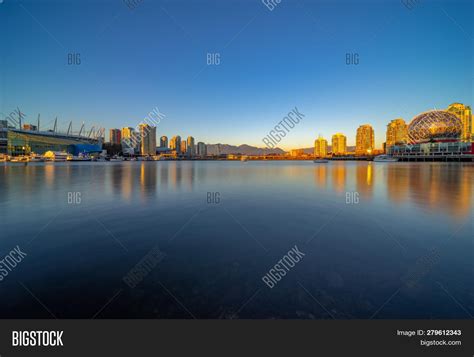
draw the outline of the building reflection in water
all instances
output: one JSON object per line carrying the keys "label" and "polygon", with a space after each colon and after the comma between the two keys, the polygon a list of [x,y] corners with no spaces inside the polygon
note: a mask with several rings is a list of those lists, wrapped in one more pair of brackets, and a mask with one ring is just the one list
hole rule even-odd
{"label": "building reflection in water", "polygon": [[360,197],[366,200],[371,199],[373,195],[373,191],[374,185],[373,186],[374,174],[374,166],[372,162],[370,162],[365,165],[358,164],[356,167],[356,191],[359,193]]}
{"label": "building reflection in water", "polygon": [[[194,163],[189,165],[177,162],[148,162],[134,163],[132,162],[119,165],[109,165],[104,173],[105,179],[108,183],[106,191],[120,195],[123,200],[130,201],[137,195],[142,199],[149,199],[156,195],[160,191],[166,192],[170,188],[176,191],[184,189],[192,192],[196,177],[196,168]],[[55,179],[53,174],[50,179]],[[204,169],[201,174],[207,172]]]}
{"label": "building reflection in water", "polygon": [[142,199],[148,199],[153,197],[156,195],[157,185],[157,163],[153,162],[141,162],[140,169],[140,190]]}
{"label": "building reflection in water", "polygon": [[63,195],[63,190],[77,190],[81,185],[95,193],[98,200],[102,194],[116,196],[125,201],[131,201],[135,198],[150,200],[156,197],[159,191],[164,194],[183,190],[187,192],[193,191],[197,179],[200,184],[214,182],[241,183],[246,186],[268,185],[268,177],[278,177],[278,183],[304,186],[309,178],[317,188],[343,194],[347,191],[356,191],[368,202],[374,199],[387,200],[389,204],[402,205],[410,209],[411,205],[426,210],[462,219],[472,214],[474,168],[473,164],[417,163],[392,163],[334,162],[319,165],[290,167],[282,165],[253,166],[247,165],[242,168],[225,163],[181,162],[152,162],[93,165],[73,165],[69,166],[50,164],[4,167],[2,176],[1,197],[2,201],[8,200],[9,196],[22,198],[28,196],[49,200],[56,193]]}
{"label": "building reflection in water", "polygon": [[160,184],[159,189],[163,191],[166,191],[168,187],[169,177],[169,167],[168,163],[164,163],[159,165],[159,170]]}
{"label": "building reflection in water", "polygon": [[316,165],[314,169],[314,176],[315,182],[318,187],[326,189],[327,185],[327,181],[328,171],[327,165]]}
{"label": "building reflection in water", "polygon": [[125,165],[123,168],[122,180],[121,186],[122,196],[124,200],[129,201],[132,199],[133,194],[133,190],[135,186],[134,181],[135,176],[134,174],[134,170],[135,170],[133,165]]}
{"label": "building reflection in water", "polygon": [[46,163],[44,167],[44,176],[46,185],[50,187],[54,187],[55,181],[55,165],[52,163]]}
{"label": "building reflection in water", "polygon": [[377,193],[385,191],[389,202],[397,205],[406,204],[413,204],[424,209],[447,214],[461,219],[472,213],[474,169],[473,165],[434,163],[385,163],[381,164],[373,163],[348,163],[332,162],[326,165],[322,165],[312,168],[315,185],[321,189],[328,189],[327,183],[332,181],[332,190],[337,193],[341,193],[353,190],[355,180],[355,189],[365,201],[374,199],[376,185],[383,189]]}
{"label": "building reflection in water", "polygon": [[177,190],[181,187],[182,177],[182,167],[181,163],[174,161],[169,164],[170,165],[169,170],[170,168],[170,179],[171,187]]}
{"label": "building reflection in water", "polygon": [[333,188],[335,191],[339,193],[343,193],[347,191],[346,188],[346,167],[345,163],[338,162],[336,163],[331,163],[331,172]]}
{"label": "building reflection in water", "polygon": [[409,184],[408,183],[409,196],[412,202],[419,206],[427,208],[433,211],[442,211],[447,213],[454,217],[463,218],[467,216],[471,213],[472,201],[472,189],[473,175],[472,166],[466,165],[463,169],[462,164],[427,164],[426,166],[410,167]]}

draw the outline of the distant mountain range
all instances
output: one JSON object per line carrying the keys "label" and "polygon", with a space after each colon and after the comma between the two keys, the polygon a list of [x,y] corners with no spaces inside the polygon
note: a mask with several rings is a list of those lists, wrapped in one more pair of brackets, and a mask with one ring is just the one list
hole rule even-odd
{"label": "distant mountain range", "polygon": [[[260,148],[244,144],[244,145],[237,146],[225,144],[207,144],[207,150],[208,154],[212,155],[227,154],[257,155],[278,154],[284,154],[287,152],[279,148],[270,149],[266,148]],[[311,154],[314,152],[314,148],[312,147],[310,148],[303,148],[305,154]],[[351,152],[355,150],[355,146],[347,146],[347,151]],[[329,153],[333,147],[329,146],[328,145],[327,149]]]}
{"label": "distant mountain range", "polygon": [[286,152],[279,148],[270,149],[266,148],[259,148],[244,144],[244,145],[235,146],[226,144],[207,144],[207,153],[211,155],[228,154],[256,155],[279,154],[285,154]]}

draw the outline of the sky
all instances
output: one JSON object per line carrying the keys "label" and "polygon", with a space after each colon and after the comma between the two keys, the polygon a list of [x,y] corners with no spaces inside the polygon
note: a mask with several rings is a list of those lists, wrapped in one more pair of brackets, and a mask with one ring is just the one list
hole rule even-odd
{"label": "sky", "polygon": [[[473,47],[473,1],[413,1],[410,9],[399,0],[339,1],[282,0],[271,11],[259,0],[177,0],[169,1],[135,0],[135,7],[121,0],[78,1],[66,0],[0,0],[0,119],[18,107],[27,115],[26,120],[34,123],[39,112],[43,127],[52,127],[56,115],[63,131],[73,120],[73,130],[78,131],[83,120],[87,130],[93,125],[110,129],[137,125],[156,108],[165,116],[158,125],[157,136],[194,136],[197,142],[253,145],[263,147],[262,139],[295,107],[306,116],[277,145],[284,149],[311,147],[319,134],[330,140],[333,133],[342,132],[348,137],[348,145],[354,145],[356,128],[362,124],[371,124],[375,130],[376,147],[381,147],[388,121],[401,117],[408,122],[416,115],[427,110],[446,108],[452,101],[473,105]],[[358,64],[346,64],[346,53],[358,54]],[[68,54],[79,54],[80,64],[68,64]],[[207,65],[208,54],[217,54],[219,61]]]}

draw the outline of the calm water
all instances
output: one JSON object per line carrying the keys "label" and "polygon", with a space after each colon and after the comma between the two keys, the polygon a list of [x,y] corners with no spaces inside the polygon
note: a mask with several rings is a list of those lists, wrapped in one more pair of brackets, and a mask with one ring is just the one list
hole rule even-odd
{"label": "calm water", "polygon": [[[317,165],[310,162],[150,162],[0,165],[0,250],[2,258],[17,245],[29,255],[0,282],[1,295],[0,317],[117,318],[356,318],[471,318],[474,314],[473,184],[474,168],[473,164],[335,162]],[[121,279],[156,245],[166,256],[135,289],[128,287]],[[262,283],[261,279],[295,244],[305,256],[272,290]],[[68,204],[68,192],[80,192],[81,202]],[[219,193],[220,203],[207,202],[208,193]]]}

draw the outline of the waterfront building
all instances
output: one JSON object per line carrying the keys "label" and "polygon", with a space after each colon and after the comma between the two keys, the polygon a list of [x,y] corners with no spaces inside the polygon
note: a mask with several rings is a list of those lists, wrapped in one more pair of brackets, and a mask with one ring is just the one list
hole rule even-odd
{"label": "waterfront building", "polygon": [[202,142],[198,142],[197,145],[197,155],[201,157],[203,157],[207,156],[207,146]]}
{"label": "waterfront building", "polygon": [[195,149],[195,141],[194,137],[190,136],[188,136],[187,141],[187,149],[188,155],[193,156],[196,154]]}
{"label": "waterfront building", "polygon": [[0,120],[0,129],[7,129],[8,127],[8,120]]}
{"label": "waterfront building", "polygon": [[346,136],[341,133],[337,133],[332,136],[332,154],[335,155],[345,155],[347,152],[347,140]]}
{"label": "waterfront building", "polygon": [[408,127],[408,135],[410,144],[427,142],[452,141],[457,141],[462,140],[463,130],[463,122],[455,115],[446,111],[438,110],[432,111],[426,112],[416,116],[410,123]]}
{"label": "waterfront building", "polygon": [[357,130],[356,139],[356,155],[369,155],[373,152],[374,148],[374,131],[370,124],[365,124],[360,126]]}
{"label": "waterfront building", "polygon": [[460,103],[453,103],[447,108],[446,112],[453,114],[461,120],[462,127],[461,140],[464,141],[471,141],[474,127],[473,126],[472,117],[473,119],[471,107]]}
{"label": "waterfront building", "polygon": [[140,149],[140,142],[139,133],[137,133],[133,127],[123,127],[121,133],[122,152],[132,155],[139,153]]}
{"label": "waterfront building", "polygon": [[321,137],[319,137],[319,138],[315,140],[314,149],[314,156],[317,157],[326,157],[327,155],[327,144],[328,146],[327,140]]}
{"label": "waterfront building", "polygon": [[402,160],[427,161],[470,161],[474,160],[474,143],[469,142],[462,140],[463,130],[463,123],[459,117],[447,111],[437,110],[423,113],[418,115],[412,120],[408,126],[408,136],[410,145],[394,145],[387,148],[387,153]]}
{"label": "waterfront building", "polygon": [[425,161],[474,161],[474,143],[458,141],[453,141],[447,142],[439,141],[437,142],[431,142],[419,143],[408,145],[395,145],[388,148],[388,154],[396,157],[402,160]]}
{"label": "waterfront building", "polygon": [[166,136],[162,136],[160,139],[160,148],[168,148],[168,137]]}
{"label": "waterfront building", "polygon": [[132,127],[124,127],[123,129],[122,127],[121,138],[123,139],[128,138],[132,138],[133,134],[135,131],[136,130]]}
{"label": "waterfront building", "polygon": [[292,157],[296,157],[303,156],[304,154],[304,149],[294,149],[290,151],[290,156]]}
{"label": "waterfront building", "polygon": [[156,155],[156,127],[148,124],[139,124],[140,134],[140,155]]}
{"label": "waterfront building", "polygon": [[402,118],[392,120],[387,126],[386,137],[385,148],[392,146],[396,144],[402,144],[407,143],[408,139],[408,126]]}
{"label": "waterfront building", "polygon": [[112,145],[116,145],[121,144],[121,130],[119,129],[110,129],[109,132],[109,140]]}
{"label": "waterfront building", "polygon": [[8,153],[8,131],[6,126],[4,127],[0,127],[0,154],[7,155]]}
{"label": "waterfront building", "polygon": [[181,151],[181,138],[178,134],[178,136],[174,136],[170,141],[170,148],[173,152],[174,151],[179,154]]}
{"label": "waterfront building", "polygon": [[15,129],[0,129],[0,137],[1,151],[5,151],[5,137],[6,139],[6,147],[8,155],[14,156],[21,155],[28,155],[33,153],[42,155],[48,151],[61,152],[66,152],[75,155],[82,153],[98,153],[102,151],[103,138],[100,134],[93,137],[87,137],[83,136],[62,134],[51,131],[35,131]]}
{"label": "waterfront building", "polygon": [[187,152],[187,142],[183,140],[180,145],[180,150],[181,154],[188,154],[186,155],[190,154]]}

